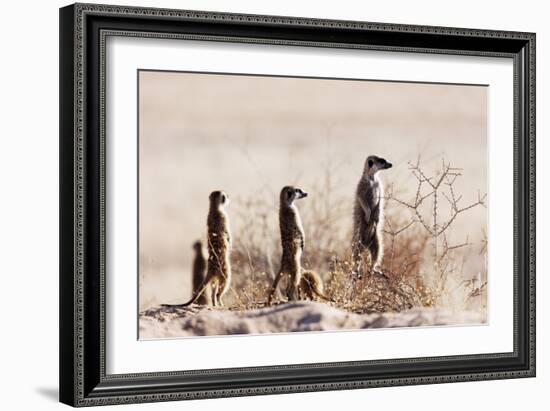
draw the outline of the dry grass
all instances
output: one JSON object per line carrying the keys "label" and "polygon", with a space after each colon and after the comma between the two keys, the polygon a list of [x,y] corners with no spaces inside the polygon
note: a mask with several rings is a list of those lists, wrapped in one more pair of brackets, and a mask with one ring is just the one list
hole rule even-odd
{"label": "dry grass", "polygon": [[[333,167],[327,167],[325,174],[311,190],[309,198],[299,205],[306,234],[306,244],[303,259],[303,268],[317,271],[325,281],[325,292],[334,302],[330,304],[354,313],[397,312],[416,307],[430,307],[437,306],[457,310],[469,309],[480,310],[486,308],[486,272],[474,273],[464,272],[465,261],[475,255],[486,255],[486,235],[480,245],[471,243],[468,238],[456,243],[450,241],[458,216],[476,207],[485,207],[485,197],[480,194],[473,200],[465,202],[462,195],[456,192],[455,183],[464,171],[450,165],[443,160],[439,168],[428,174],[419,160],[410,163],[411,180],[417,184],[409,199],[406,192],[397,190],[395,186],[387,183],[385,210],[384,238],[385,252],[382,264],[383,275],[372,273],[361,278],[352,276],[351,247],[351,216],[352,204],[347,204],[341,197],[333,194],[337,182],[330,177],[337,174]],[[267,196],[256,195],[250,199],[236,199],[240,206],[234,217],[250,224],[238,224],[243,228],[233,236],[235,240],[232,258],[233,281],[231,290],[225,300],[232,309],[246,309],[265,306],[269,289],[278,269],[280,256],[280,242],[278,232],[277,209]],[[279,287],[286,287],[284,279]],[[478,227],[484,233],[485,227]]]}

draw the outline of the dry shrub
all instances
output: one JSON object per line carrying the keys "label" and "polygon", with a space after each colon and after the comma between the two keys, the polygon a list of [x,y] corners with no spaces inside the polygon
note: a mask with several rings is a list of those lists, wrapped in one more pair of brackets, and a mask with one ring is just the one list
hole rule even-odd
{"label": "dry shrub", "polygon": [[237,225],[242,229],[238,232],[233,234],[234,241],[231,259],[233,275],[232,282],[232,288],[228,295],[229,304],[235,305],[242,309],[252,308],[264,305],[267,299],[268,291],[275,277],[275,272],[278,268],[280,256],[279,237],[272,234],[279,232],[276,218],[277,210],[268,201],[266,195],[258,195],[245,199],[238,199],[234,201],[240,203],[240,207],[235,207],[239,211],[234,217],[238,219],[242,219],[245,223]]}
{"label": "dry shrub", "polygon": [[[415,162],[409,162],[409,169],[416,182],[416,190],[412,200],[407,201],[401,200],[390,185],[386,195],[386,208],[385,243],[397,250],[398,258],[405,261],[396,270],[392,260],[392,252],[386,255],[390,260],[385,260],[384,264],[394,276],[405,278],[415,277],[414,286],[428,297],[430,304],[458,310],[486,307],[486,272],[472,277],[471,273],[464,273],[465,261],[472,256],[472,244],[467,237],[463,242],[451,243],[452,229],[459,215],[466,213],[476,207],[485,207],[486,195],[477,194],[477,199],[464,204],[463,195],[456,192],[455,183],[462,175],[463,170],[452,166],[442,158],[440,168],[430,175],[424,171],[419,157]],[[486,255],[486,235],[479,253]],[[403,269],[411,262],[415,267],[410,270]],[[409,242],[416,243],[418,247],[411,249]],[[409,213],[404,215],[403,209]],[[396,241],[402,242],[395,246]]]}
{"label": "dry shrub", "polygon": [[[481,196],[466,205],[462,205],[462,195],[457,194],[454,186],[462,171],[442,161],[441,168],[429,176],[422,167],[419,159],[410,165],[411,176],[417,185],[412,199],[401,199],[407,193],[398,193],[391,184],[387,184],[385,207],[384,239],[385,251],[381,274],[371,273],[360,278],[353,274],[350,249],[351,243],[352,199],[337,195],[334,188],[342,183],[332,179],[337,174],[335,168],[327,167],[325,174],[309,191],[311,195],[299,205],[306,234],[306,245],[303,257],[303,268],[318,271],[325,283],[325,293],[335,301],[330,304],[352,312],[361,313],[401,311],[415,307],[441,306],[452,309],[484,309],[486,305],[486,272],[476,274],[464,273],[464,263],[474,252],[474,245],[467,240],[454,244],[449,241],[457,216],[479,206],[484,206],[485,196]],[[234,234],[235,241],[232,256],[233,284],[226,300],[233,309],[246,309],[264,306],[273,280],[278,269],[281,255],[278,220],[278,198],[272,193],[263,193],[247,198],[235,199],[239,206],[234,218],[241,219],[240,232]],[[486,255],[486,235],[478,253]],[[279,286],[285,288],[284,279]]]}

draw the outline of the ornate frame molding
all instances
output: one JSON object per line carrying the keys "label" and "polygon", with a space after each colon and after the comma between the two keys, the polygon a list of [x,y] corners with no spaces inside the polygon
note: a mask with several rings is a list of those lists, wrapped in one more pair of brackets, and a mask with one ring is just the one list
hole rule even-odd
{"label": "ornate frame molding", "polygon": [[[60,352],[60,400],[68,404],[83,406],[283,393],[527,377],[535,376],[535,35],[530,33],[269,16],[84,4],[78,4],[60,9],[60,117],[61,185]],[[107,36],[149,37],[322,47],[355,48],[375,50],[500,57],[514,59],[514,185],[515,189],[514,244],[514,352],[478,355],[284,366],[242,368],[218,370],[112,375],[105,374],[105,138],[105,49]],[[282,384],[242,383],[247,376],[286,373]],[[446,362],[454,370],[450,375],[429,371],[429,364]],[[228,379],[223,388],[212,388],[208,378],[222,374]],[[322,36],[325,29],[352,41],[325,41]],[[351,373],[347,379],[326,378],[325,370]],[[358,370],[386,366],[387,371],[362,375]],[[292,383],[300,375],[310,378],[311,383]],[[147,31],[152,24],[162,25],[164,31]],[[405,44],[391,44],[389,36],[399,37]],[[104,24],[116,20],[120,27],[114,30]],[[186,28],[193,23],[195,32]],[[91,101],[100,103],[97,110]]]}

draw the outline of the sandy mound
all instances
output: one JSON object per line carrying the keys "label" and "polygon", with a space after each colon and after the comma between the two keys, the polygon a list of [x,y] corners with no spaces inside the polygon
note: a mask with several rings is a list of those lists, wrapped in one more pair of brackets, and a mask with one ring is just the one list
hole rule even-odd
{"label": "sandy mound", "polygon": [[182,308],[157,306],[140,313],[139,336],[144,339],[155,338],[178,337],[212,335],[252,334],[333,330],[346,329],[381,328],[467,324],[479,324],[484,323],[483,315],[473,312],[455,313],[440,309],[417,308],[398,313],[353,314],[323,303],[304,301],[245,311],[235,311],[196,306]]}

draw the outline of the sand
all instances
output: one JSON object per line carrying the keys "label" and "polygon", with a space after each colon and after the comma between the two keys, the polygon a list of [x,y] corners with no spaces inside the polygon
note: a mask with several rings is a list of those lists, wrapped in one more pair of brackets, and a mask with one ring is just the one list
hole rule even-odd
{"label": "sand", "polygon": [[147,339],[223,335],[278,333],[351,329],[364,329],[468,324],[482,324],[486,321],[481,313],[468,311],[454,312],[438,308],[416,308],[398,313],[355,314],[344,311],[324,303],[303,301],[294,303],[286,303],[270,307],[240,311],[234,311],[194,305],[190,307],[182,308],[155,306],[140,313],[139,326],[139,339]]}

